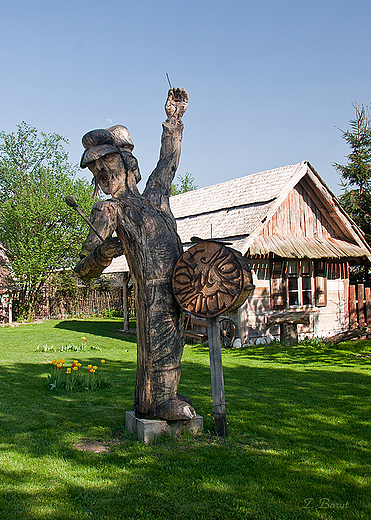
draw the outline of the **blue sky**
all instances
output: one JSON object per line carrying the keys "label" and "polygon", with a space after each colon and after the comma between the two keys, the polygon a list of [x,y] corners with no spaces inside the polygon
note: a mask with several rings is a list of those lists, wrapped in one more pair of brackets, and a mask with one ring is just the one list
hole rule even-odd
{"label": "blue sky", "polygon": [[371,4],[370,0],[274,1],[270,0],[190,1],[181,3],[143,0],[70,1],[14,0],[2,4],[0,23],[0,129],[11,133],[22,120],[44,132],[57,132],[69,138],[70,162],[78,163],[82,152],[81,137],[86,131],[122,123],[129,128],[143,177],[147,178],[157,161],[166,94],[168,87],[165,72],[169,74],[173,85],[186,88],[190,96],[189,108],[184,117],[185,128],[182,155],[178,173],[190,172],[200,187],[268,169],[309,160],[331,189],[338,194],[340,179],[331,163],[345,163],[345,156],[349,151],[336,126],[345,129],[353,115],[352,101],[369,105],[371,94],[370,40]]}

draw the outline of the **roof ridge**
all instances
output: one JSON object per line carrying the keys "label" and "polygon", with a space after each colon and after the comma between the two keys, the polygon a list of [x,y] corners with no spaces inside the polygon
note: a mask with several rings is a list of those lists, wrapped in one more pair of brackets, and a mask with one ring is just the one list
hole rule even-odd
{"label": "roof ridge", "polygon": [[268,203],[277,198],[281,192],[283,187],[296,177],[306,163],[302,162],[244,176],[194,190],[174,196],[170,198],[170,206],[176,219],[197,214],[205,214],[232,207],[236,208],[259,203]]}
{"label": "roof ridge", "polygon": [[266,200],[254,202],[247,203],[233,206],[233,208],[229,206],[221,207],[217,209],[213,209],[201,212],[188,214],[183,216],[177,217],[176,216],[176,221],[181,221],[179,220],[187,219],[194,216],[201,216],[209,214],[213,214],[231,209],[254,207],[261,206],[266,204],[272,202],[277,199],[277,197],[273,197],[273,198]]}
{"label": "roof ridge", "polygon": [[247,178],[251,178],[255,176],[266,174],[270,172],[281,170],[281,171],[294,168],[295,167],[300,167],[308,161],[301,161],[301,162],[270,169],[265,170],[257,172],[247,174],[236,178],[230,179],[214,184],[195,189],[187,192],[176,195],[171,196],[170,200],[175,200],[182,197],[186,196],[192,193],[199,192],[203,190],[207,190],[215,188],[218,186],[223,185],[230,183],[236,183],[241,180]]}

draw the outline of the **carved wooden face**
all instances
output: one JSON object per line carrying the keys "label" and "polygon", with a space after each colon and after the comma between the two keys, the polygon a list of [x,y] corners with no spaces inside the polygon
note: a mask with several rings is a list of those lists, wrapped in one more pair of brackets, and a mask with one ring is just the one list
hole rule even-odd
{"label": "carved wooden face", "polygon": [[174,296],[182,309],[198,317],[211,318],[236,309],[244,302],[253,288],[251,271],[243,257],[233,250],[218,242],[209,240],[200,242],[186,251],[179,259],[174,269],[173,276],[173,286]]}
{"label": "carved wooden face", "polygon": [[127,184],[127,171],[121,157],[118,153],[113,153],[106,155],[87,165],[89,169],[93,174],[99,186],[105,194],[114,196],[119,190],[124,190]]}

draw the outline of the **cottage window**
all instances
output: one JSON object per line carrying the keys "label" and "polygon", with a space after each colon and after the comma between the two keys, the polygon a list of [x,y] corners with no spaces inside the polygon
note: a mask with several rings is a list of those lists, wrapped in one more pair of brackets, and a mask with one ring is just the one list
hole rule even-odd
{"label": "cottage window", "polygon": [[312,265],[310,261],[306,260],[301,262],[301,272],[302,294],[302,305],[311,305],[313,300],[312,299]]}
{"label": "cottage window", "polygon": [[274,261],[272,267],[271,288],[272,308],[276,309],[288,307],[313,305],[314,301],[316,306],[324,306],[327,304],[326,263],[321,261],[313,263],[311,260],[290,260],[284,261]]}
{"label": "cottage window", "polygon": [[287,261],[288,294],[288,305],[290,306],[299,305],[299,261]]}
{"label": "cottage window", "polygon": [[311,263],[309,260],[297,261],[288,260],[287,265],[287,274],[288,296],[288,306],[311,305],[312,303],[312,274]]}

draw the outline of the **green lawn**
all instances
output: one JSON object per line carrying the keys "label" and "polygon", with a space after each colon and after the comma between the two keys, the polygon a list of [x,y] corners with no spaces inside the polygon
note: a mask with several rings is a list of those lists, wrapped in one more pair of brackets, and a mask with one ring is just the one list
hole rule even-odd
{"label": "green lawn", "polygon": [[[175,439],[161,438],[155,445],[145,446],[134,439],[125,429],[125,411],[131,409],[135,382],[136,346],[134,336],[119,332],[120,320],[86,319],[27,324],[14,328],[0,328],[0,413],[1,417],[0,474],[0,520],[159,519],[244,519],[248,520],[329,519],[371,519],[370,458],[371,432],[370,417],[371,341],[344,343],[332,348],[263,346],[223,351],[223,360],[229,435],[225,441],[212,435],[212,410],[208,350],[202,346],[185,347],[180,392],[191,397],[197,412],[204,416],[206,432],[195,437],[188,435]],[[64,358],[67,364],[76,359],[82,363],[81,371],[92,363],[105,373],[111,385],[99,390],[63,394],[47,390],[46,381],[52,359]],[[81,337],[87,338],[87,350],[80,352],[43,352],[41,347],[83,344]],[[90,350],[91,344],[101,350]]]}

